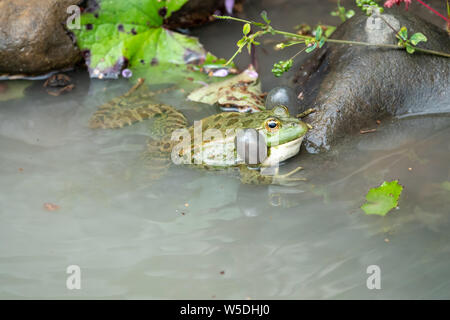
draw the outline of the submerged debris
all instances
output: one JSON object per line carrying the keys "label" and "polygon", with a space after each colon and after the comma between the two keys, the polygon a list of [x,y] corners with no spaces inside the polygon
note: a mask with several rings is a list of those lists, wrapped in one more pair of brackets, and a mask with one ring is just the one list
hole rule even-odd
{"label": "submerged debris", "polygon": [[60,209],[60,206],[52,203],[44,203],[43,207],[44,207],[45,210],[50,211],[55,211]]}
{"label": "submerged debris", "polygon": [[50,95],[54,96],[58,96],[62,94],[64,92],[69,92],[73,90],[75,86],[72,82],[70,77],[64,74],[55,74],[46,80],[43,86],[45,88],[47,88],[47,93]]}

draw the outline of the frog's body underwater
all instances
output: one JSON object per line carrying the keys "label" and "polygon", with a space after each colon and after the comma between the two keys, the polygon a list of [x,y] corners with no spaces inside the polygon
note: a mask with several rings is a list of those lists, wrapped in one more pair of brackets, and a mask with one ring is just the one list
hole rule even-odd
{"label": "frog's body underwater", "polygon": [[[294,156],[299,152],[300,146],[308,129],[307,125],[298,119],[289,115],[288,108],[281,106],[255,113],[222,112],[202,119],[200,123],[189,127],[187,120],[183,114],[169,105],[152,103],[148,100],[155,93],[141,88],[144,80],[140,79],[136,85],[127,93],[101,106],[91,119],[89,124],[91,128],[118,128],[151,118],[155,120],[153,125],[157,130],[158,140],[150,139],[145,154],[145,158],[151,161],[151,170],[160,172],[169,167],[172,162],[176,162],[190,165],[201,168],[218,170],[233,168],[239,169],[241,182],[247,184],[291,184],[305,179],[292,176],[299,171],[300,167],[286,174],[278,174],[278,170],[269,174],[264,173],[265,168],[277,167],[279,163]],[[265,157],[249,164],[246,156],[236,151],[237,135],[248,129],[253,129],[256,135],[264,138]],[[201,132],[200,144],[195,137]],[[253,147],[248,145],[243,148],[257,150]],[[183,140],[172,138],[177,136]],[[186,142],[186,137],[191,140]]]}

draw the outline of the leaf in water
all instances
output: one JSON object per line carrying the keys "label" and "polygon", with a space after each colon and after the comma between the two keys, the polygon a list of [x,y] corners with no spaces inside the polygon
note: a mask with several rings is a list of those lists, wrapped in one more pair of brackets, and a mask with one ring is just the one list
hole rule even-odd
{"label": "leaf in water", "polygon": [[24,95],[25,89],[31,85],[32,81],[19,80],[16,80],[12,81],[4,81],[0,82],[0,101],[6,101],[14,99],[22,98]]}
{"label": "leaf in water", "polygon": [[370,189],[366,196],[367,202],[360,207],[367,215],[374,214],[384,216],[393,208],[397,207],[399,198],[404,187],[400,185],[397,180],[389,182],[385,182],[379,187]]}
{"label": "leaf in water", "polygon": [[200,88],[192,92],[187,98],[189,100],[209,104],[213,104],[217,103],[222,106],[231,106],[232,108],[236,108],[240,111],[259,111],[264,109],[264,100],[262,96],[261,86],[258,80],[258,75],[252,66],[251,66],[240,74],[223,81]]}
{"label": "leaf in water", "polygon": [[139,78],[145,78],[147,84],[155,84],[166,83],[177,84],[178,86],[188,90],[192,90],[210,83],[221,81],[225,78],[229,78],[230,68],[224,66],[226,59],[220,59],[209,53],[207,53],[204,63],[200,65],[187,65],[164,63],[155,64],[148,66],[139,66],[134,68],[133,77],[133,83]]}
{"label": "leaf in water", "polygon": [[[137,69],[140,76],[145,76],[150,83],[167,83],[166,75],[172,83],[185,79],[187,74],[192,71],[189,66],[202,65],[209,55],[196,38],[168,30],[162,27],[163,20],[180,8],[188,0],[134,0],[124,1],[102,0],[99,7],[93,8],[88,8],[81,18],[82,30],[73,30],[77,38],[77,42],[85,57],[91,77],[98,78],[118,78],[122,70],[128,68],[134,74]],[[209,80],[203,75],[191,75],[201,81]],[[146,73],[145,69],[150,69]]]}

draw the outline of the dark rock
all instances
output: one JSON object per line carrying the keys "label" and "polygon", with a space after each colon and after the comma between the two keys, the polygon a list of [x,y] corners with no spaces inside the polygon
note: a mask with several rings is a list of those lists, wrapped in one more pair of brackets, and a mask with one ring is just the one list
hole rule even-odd
{"label": "dark rock", "polygon": [[80,58],[80,53],[65,28],[65,24],[68,17],[66,10],[71,5],[80,3],[80,0],[1,0],[0,5],[0,73],[21,74],[39,74],[46,73],[52,70],[62,69],[73,66]]}
{"label": "dark rock", "polygon": [[[303,103],[305,107],[313,107],[318,110],[304,119],[313,126],[305,140],[307,151],[313,153],[329,150],[332,144],[341,137],[364,128],[371,127],[376,121],[386,117],[419,114],[436,114],[450,112],[450,59],[417,52],[411,55],[402,50],[374,47],[327,44],[309,61],[299,70],[296,81],[304,95]],[[397,44],[395,34],[389,26],[379,18],[373,18],[360,15],[350,19],[337,28],[332,38],[374,43]],[[409,35],[421,31],[429,40],[425,43],[420,43],[419,47],[450,53],[450,43],[448,34],[443,30],[415,16],[401,12],[382,14],[397,31],[402,26],[407,26]]]}

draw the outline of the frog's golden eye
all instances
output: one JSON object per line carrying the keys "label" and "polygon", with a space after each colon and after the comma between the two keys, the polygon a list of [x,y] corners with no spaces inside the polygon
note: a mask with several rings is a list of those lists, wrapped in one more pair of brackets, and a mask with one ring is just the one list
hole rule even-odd
{"label": "frog's golden eye", "polygon": [[279,105],[273,108],[273,114],[276,116],[282,117],[285,116],[289,116],[289,111],[287,107],[283,105]]}
{"label": "frog's golden eye", "polygon": [[281,125],[279,120],[272,118],[267,120],[266,119],[265,126],[266,130],[273,133],[274,132],[278,131]]}

